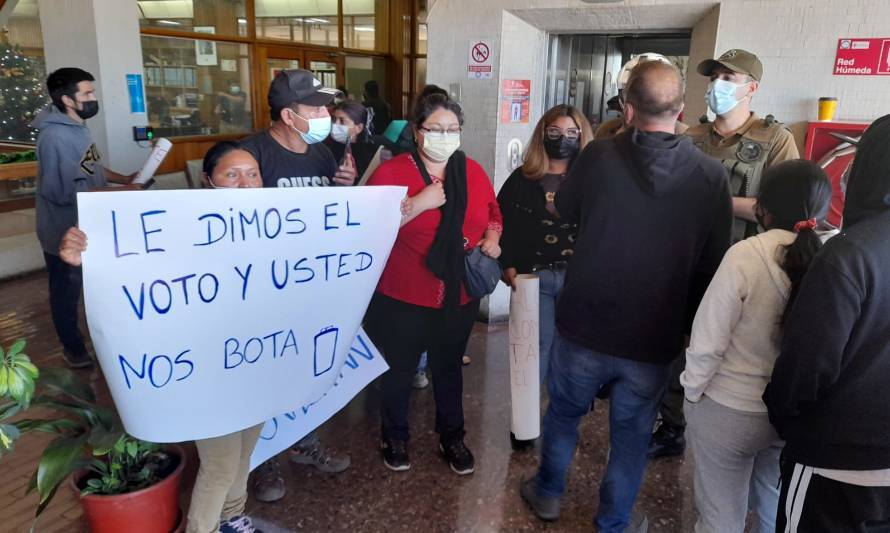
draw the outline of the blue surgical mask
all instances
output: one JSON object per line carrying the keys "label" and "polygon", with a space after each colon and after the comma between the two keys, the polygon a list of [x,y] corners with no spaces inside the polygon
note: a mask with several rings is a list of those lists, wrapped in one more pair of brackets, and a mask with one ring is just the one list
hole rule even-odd
{"label": "blue surgical mask", "polygon": [[331,117],[324,117],[307,119],[294,112],[294,115],[305,121],[309,124],[309,131],[305,133],[294,127],[293,129],[298,133],[307,144],[313,144],[318,143],[324,140],[330,135],[331,129]]}
{"label": "blue surgical mask", "polygon": [[736,96],[738,88],[742,86],[722,79],[716,79],[711,82],[705,95],[708,106],[716,115],[724,115],[730,112],[738,105],[739,101]]}

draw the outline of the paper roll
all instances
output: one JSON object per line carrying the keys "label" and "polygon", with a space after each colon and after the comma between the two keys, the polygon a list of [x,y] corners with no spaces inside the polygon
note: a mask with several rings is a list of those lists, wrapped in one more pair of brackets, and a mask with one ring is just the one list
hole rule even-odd
{"label": "paper roll", "polygon": [[522,274],[515,277],[515,289],[511,294],[509,326],[512,421],[511,426],[512,432],[517,440],[531,440],[537,438],[540,434],[539,319],[539,279],[536,275]]}
{"label": "paper roll", "polygon": [[136,184],[144,184],[151,179],[172,146],[171,142],[165,138],[158,138],[146,162],[133,181]]}

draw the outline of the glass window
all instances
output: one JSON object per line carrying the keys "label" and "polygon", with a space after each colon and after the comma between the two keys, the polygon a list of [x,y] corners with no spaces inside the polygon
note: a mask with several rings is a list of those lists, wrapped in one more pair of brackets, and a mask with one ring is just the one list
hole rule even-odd
{"label": "glass window", "polygon": [[428,0],[419,0],[418,3],[417,26],[416,43],[416,53],[421,54],[427,54],[427,17],[428,13],[427,8]]}
{"label": "glass window", "polygon": [[387,50],[388,27],[387,20],[389,9],[388,0],[343,0],[344,30],[344,47],[348,48],[383,51]]}
{"label": "glass window", "polygon": [[142,36],[143,59],[146,79],[146,93],[148,117],[157,137],[244,133],[252,130],[250,63],[247,45],[241,44],[168,37]]}
{"label": "glass window", "polygon": [[137,0],[140,13],[140,24],[144,27],[151,27],[225,35],[247,36],[246,0]]}
{"label": "glass window", "polygon": [[257,39],[272,39],[283,40],[335,47],[339,47],[339,21],[337,0],[255,0],[256,32]]}
{"label": "glass window", "polygon": [[48,99],[45,89],[46,70],[43,49],[43,43],[38,11],[37,0],[22,0],[17,3],[3,29],[6,36],[0,43],[0,102],[0,140],[30,143],[36,143],[37,131],[29,126],[38,111],[47,105]]}
{"label": "glass window", "polygon": [[419,93],[423,88],[426,84],[427,72],[427,58],[417,58],[415,61],[415,90]]}
{"label": "glass window", "polygon": [[387,92],[386,79],[386,63],[385,59],[376,57],[348,56],[345,59],[346,81],[346,86],[351,98],[361,101],[364,90],[364,85],[367,81],[376,80],[380,88],[380,94],[382,98],[386,99]]}

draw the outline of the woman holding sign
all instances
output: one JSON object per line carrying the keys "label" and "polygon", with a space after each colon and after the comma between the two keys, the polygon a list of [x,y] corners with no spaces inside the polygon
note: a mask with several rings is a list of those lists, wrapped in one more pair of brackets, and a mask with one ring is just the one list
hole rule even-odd
{"label": "woman holding sign", "polygon": [[382,165],[369,180],[368,185],[399,185],[408,187],[408,199],[404,202],[402,226],[368,310],[365,323],[366,331],[384,355],[391,369],[382,376],[382,452],[384,464],[394,472],[410,469],[407,445],[409,439],[408,410],[412,381],[421,353],[427,351],[433,380],[436,403],[436,429],[439,434],[441,452],[453,470],[460,475],[473,473],[475,465],[473,455],[464,443],[464,420],[462,402],[462,356],[478,311],[479,300],[470,297],[463,282],[466,253],[478,247],[485,256],[497,258],[500,254],[501,215],[490,180],[481,166],[458,150],[463,119],[460,106],[445,95],[433,94],[418,101],[414,110],[413,133],[418,149],[398,156]]}
{"label": "woman holding sign", "polygon": [[555,332],[555,319],[556,303],[564,284],[566,267],[572,255],[577,225],[560,220],[554,204],[555,197],[578,154],[592,139],[592,128],[582,113],[572,106],[558,105],[547,111],[536,126],[525,153],[523,165],[512,173],[499,192],[498,199],[504,218],[503,254],[500,261],[504,268],[504,281],[512,287],[517,274],[534,273],[539,277],[539,313],[540,379],[542,384],[546,379]]}
{"label": "woman holding sign", "polygon": [[[250,519],[244,513],[247,496],[247,485],[250,457],[258,440],[263,423],[238,432],[218,437],[199,440],[195,442],[200,459],[200,465],[193,491],[188,517],[186,531],[190,533],[250,533],[256,531]],[[260,188],[263,183],[257,162],[250,153],[242,149],[235,142],[219,142],[206,153],[203,163],[205,186],[212,188]],[[80,266],[82,252],[86,250],[87,235],[73,226],[64,236],[58,253],[63,261],[73,266]]]}

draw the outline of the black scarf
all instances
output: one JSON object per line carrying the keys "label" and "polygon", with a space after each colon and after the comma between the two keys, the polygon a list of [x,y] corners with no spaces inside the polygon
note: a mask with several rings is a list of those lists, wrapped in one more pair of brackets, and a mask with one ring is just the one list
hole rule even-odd
{"label": "black scarf", "polygon": [[[435,276],[445,283],[444,309],[456,309],[460,304],[461,287],[463,282],[465,254],[464,247],[463,226],[467,205],[467,174],[466,155],[461,151],[457,151],[449,158],[445,171],[445,176],[443,184],[446,202],[439,208],[442,216],[432,245],[426,259],[426,265]],[[419,153],[415,150],[412,155],[419,170],[427,185],[433,183]]]}

